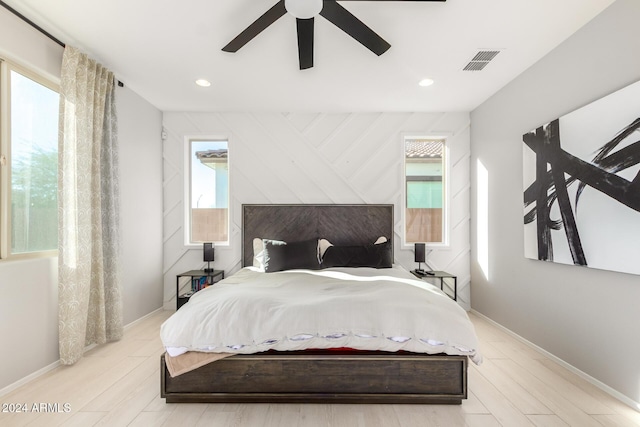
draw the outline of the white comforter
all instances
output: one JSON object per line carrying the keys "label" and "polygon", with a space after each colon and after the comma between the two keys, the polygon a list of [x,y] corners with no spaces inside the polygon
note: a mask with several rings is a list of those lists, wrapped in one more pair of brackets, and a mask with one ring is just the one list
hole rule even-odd
{"label": "white comforter", "polygon": [[193,295],[190,300],[161,326],[161,339],[169,354],[175,356],[188,351],[227,353],[255,353],[271,349],[283,351],[345,347],[363,350],[406,351],[434,354],[468,355],[476,364],[481,361],[474,329],[465,311],[437,288],[417,279],[400,267],[385,269],[359,268],[334,268],[316,271],[306,270],[294,270],[264,274],[253,267],[247,267],[228,278]]}

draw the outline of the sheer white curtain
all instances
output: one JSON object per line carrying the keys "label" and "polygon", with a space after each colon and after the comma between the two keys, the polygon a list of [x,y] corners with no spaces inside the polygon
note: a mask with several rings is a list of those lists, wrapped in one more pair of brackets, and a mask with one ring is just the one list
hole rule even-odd
{"label": "sheer white curtain", "polygon": [[81,358],[86,346],[121,339],[123,331],[121,289],[119,269],[119,209],[117,119],[115,105],[115,79],[113,73],[75,48],[68,46],[64,50],[61,78],[59,134],[59,341],[60,360],[64,364],[72,364]]}

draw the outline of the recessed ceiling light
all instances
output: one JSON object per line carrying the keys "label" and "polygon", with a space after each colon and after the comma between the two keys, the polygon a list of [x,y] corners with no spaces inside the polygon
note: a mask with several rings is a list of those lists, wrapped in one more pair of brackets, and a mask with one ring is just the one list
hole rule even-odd
{"label": "recessed ceiling light", "polygon": [[429,78],[426,78],[422,80],[417,84],[422,87],[426,87],[432,85],[434,82],[434,80]]}
{"label": "recessed ceiling light", "polygon": [[203,87],[207,87],[211,86],[211,84],[208,80],[204,79],[199,79],[194,82],[199,86]]}

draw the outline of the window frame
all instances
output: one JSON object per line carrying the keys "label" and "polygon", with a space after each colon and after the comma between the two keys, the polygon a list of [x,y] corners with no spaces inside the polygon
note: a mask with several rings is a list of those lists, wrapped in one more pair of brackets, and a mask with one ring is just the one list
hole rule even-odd
{"label": "window frame", "polygon": [[[451,177],[451,169],[450,148],[448,143],[453,134],[447,133],[411,132],[413,133],[401,133],[401,143],[400,143],[402,163],[402,207],[401,211],[402,225],[402,233],[401,240],[403,249],[413,249],[415,243],[425,243],[427,248],[438,249],[449,249],[451,232],[450,225],[450,217],[451,195],[450,189]],[[442,174],[443,210],[442,218],[443,224],[442,231],[443,235],[442,242],[407,242],[407,235],[407,174],[406,141],[412,139],[439,140],[443,140]]]}
{"label": "window frame", "polygon": [[59,84],[39,73],[5,58],[0,58],[0,261],[54,257],[58,255],[57,249],[18,253],[11,253],[11,168],[12,161],[11,152],[11,71],[15,72],[59,94],[60,90]]}
{"label": "window frame", "polygon": [[231,222],[232,214],[231,191],[231,170],[230,153],[231,139],[228,135],[218,134],[212,135],[185,135],[182,149],[184,160],[184,168],[183,176],[184,180],[183,195],[183,244],[186,249],[194,249],[202,247],[203,242],[191,242],[192,217],[191,212],[191,169],[193,160],[191,154],[192,142],[221,141],[226,141],[227,145],[228,194],[228,199],[227,242],[213,242],[216,247],[228,247],[231,243]]}

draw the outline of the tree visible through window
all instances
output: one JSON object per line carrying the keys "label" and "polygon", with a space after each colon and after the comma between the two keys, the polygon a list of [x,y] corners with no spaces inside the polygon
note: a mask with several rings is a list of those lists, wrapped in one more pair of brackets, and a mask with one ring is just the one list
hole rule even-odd
{"label": "tree visible through window", "polygon": [[444,157],[445,139],[417,138],[405,138],[405,168],[406,188],[405,243],[423,242],[430,243],[445,243],[445,167]]}
{"label": "tree visible through window", "polygon": [[[4,219],[2,232],[3,244],[3,256],[57,250],[58,232],[57,216],[58,122],[59,94],[48,85],[43,84],[35,76],[15,70],[9,64],[3,63],[4,68],[2,86],[5,92],[0,113],[4,116],[4,123],[9,123],[9,132],[3,135],[10,137],[2,143],[5,166],[10,166],[3,171],[2,178],[11,184],[2,186],[2,191],[9,191],[8,197],[3,197],[2,215]],[[8,92],[10,99],[5,96]]]}

